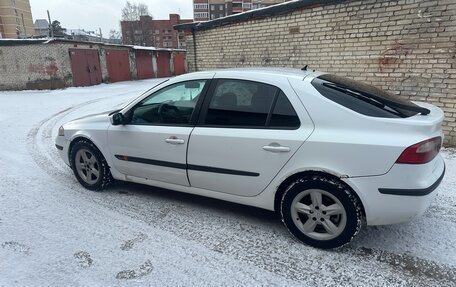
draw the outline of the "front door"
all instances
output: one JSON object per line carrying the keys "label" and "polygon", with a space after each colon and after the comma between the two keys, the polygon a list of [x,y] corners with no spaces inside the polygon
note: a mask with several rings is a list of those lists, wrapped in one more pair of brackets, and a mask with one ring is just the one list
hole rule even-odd
{"label": "front door", "polygon": [[[305,110],[289,85],[279,88],[275,86],[259,82],[233,79],[219,79],[213,81],[203,106],[200,121],[192,133],[188,151],[188,173],[191,186],[199,188],[242,196],[255,196],[262,192],[313,131],[313,125],[309,118],[301,117],[296,114],[306,114]],[[285,93],[293,96],[291,104],[290,100]]]}
{"label": "front door", "polygon": [[125,125],[111,126],[108,130],[108,140],[113,163],[116,169],[126,175],[138,177],[186,186],[189,185],[186,169],[187,165],[186,159],[188,142],[196,120],[194,113],[197,102],[201,100],[201,95],[206,84],[207,80],[194,80],[171,85],[153,93],[140,102],[126,113],[127,122]]}

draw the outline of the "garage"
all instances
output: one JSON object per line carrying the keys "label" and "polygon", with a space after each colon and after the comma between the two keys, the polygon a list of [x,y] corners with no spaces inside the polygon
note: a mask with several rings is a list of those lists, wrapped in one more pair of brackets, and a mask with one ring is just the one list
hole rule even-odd
{"label": "garage", "polygon": [[173,58],[174,70],[174,75],[180,75],[185,73],[185,52],[174,52]]}
{"label": "garage", "polygon": [[113,83],[115,82],[126,81],[131,80],[130,66],[129,57],[129,50],[110,49],[106,49],[106,55],[107,67],[109,78],[109,82]]}
{"label": "garage", "polygon": [[145,79],[154,78],[153,64],[152,57],[152,51],[144,50],[136,50],[135,53],[136,57],[137,79]]}
{"label": "garage", "polygon": [[73,78],[73,86],[88,86],[100,84],[102,81],[102,74],[98,50],[92,49],[69,49],[69,53],[71,61],[71,66]]}
{"label": "garage", "polygon": [[159,78],[166,77],[170,77],[172,76],[171,69],[171,52],[167,50],[159,50],[161,51],[157,51],[157,77]]}

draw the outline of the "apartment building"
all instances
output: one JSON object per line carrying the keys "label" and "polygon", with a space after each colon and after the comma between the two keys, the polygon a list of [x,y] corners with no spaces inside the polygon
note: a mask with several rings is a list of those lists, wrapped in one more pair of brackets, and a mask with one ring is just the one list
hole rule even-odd
{"label": "apartment building", "polygon": [[0,38],[25,38],[33,36],[35,34],[34,30],[34,26],[32,17],[31,8],[29,0],[0,0]]}
{"label": "apartment building", "polygon": [[38,36],[48,36],[49,34],[49,22],[45,19],[36,19],[34,25],[35,35]]}
{"label": "apartment building", "polygon": [[193,0],[194,16],[194,21],[206,21],[215,19],[223,17],[234,14],[245,12],[254,9],[265,7],[276,4],[286,2],[291,0]]}
{"label": "apartment building", "polygon": [[170,14],[168,20],[155,20],[148,16],[141,16],[139,21],[121,21],[122,42],[123,44],[132,45],[151,46],[159,48],[163,48],[186,49],[186,44],[185,33],[177,31],[173,27],[174,25],[193,22],[193,19],[180,19],[180,15],[176,14]]}

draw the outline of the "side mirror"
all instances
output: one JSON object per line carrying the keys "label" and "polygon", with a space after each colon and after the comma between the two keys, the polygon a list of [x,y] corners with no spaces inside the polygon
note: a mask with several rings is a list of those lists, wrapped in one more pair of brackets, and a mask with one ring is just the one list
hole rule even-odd
{"label": "side mirror", "polygon": [[125,119],[123,115],[123,114],[118,112],[118,113],[113,114],[110,118],[111,124],[115,126],[119,125],[124,124]]}

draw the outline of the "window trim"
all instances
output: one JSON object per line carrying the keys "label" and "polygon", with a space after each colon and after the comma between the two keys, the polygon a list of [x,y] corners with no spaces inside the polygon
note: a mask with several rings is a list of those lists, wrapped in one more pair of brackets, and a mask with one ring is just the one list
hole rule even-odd
{"label": "window trim", "polygon": [[[163,87],[149,94],[143,98],[126,112],[124,116],[128,118],[129,122],[128,122],[123,125],[140,126],[164,126],[187,127],[195,127],[197,123],[202,105],[212,81],[212,79],[194,79],[190,80],[187,80],[170,84]],[[158,93],[163,90],[170,87],[177,85],[183,84],[187,82],[193,82],[195,81],[206,81],[205,85],[202,90],[199,98],[196,103],[188,124],[183,124],[151,123],[132,123],[130,118],[131,114],[134,110],[136,108],[141,105],[142,102],[154,94]]]}
{"label": "window trim", "polygon": [[[250,80],[241,79],[233,78],[218,78],[212,80],[208,89],[205,94],[204,101],[201,106],[200,113],[198,120],[196,124],[197,127],[212,128],[220,128],[241,129],[278,130],[296,130],[300,129],[302,124],[299,116],[295,108],[286,93],[282,91],[279,87],[268,83]],[[248,82],[256,84],[263,84],[271,86],[277,88],[266,119],[265,125],[261,126],[245,126],[237,125],[233,126],[229,125],[213,125],[205,124],[206,119],[209,108],[210,103],[214,95],[214,93],[219,81],[224,81],[222,80],[240,81],[244,82]],[[295,127],[273,127],[269,126],[272,116],[274,110],[279,96],[281,92],[285,95],[287,99],[293,108],[299,120],[299,126]]]}

